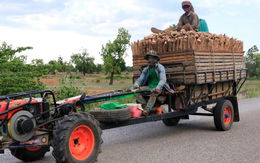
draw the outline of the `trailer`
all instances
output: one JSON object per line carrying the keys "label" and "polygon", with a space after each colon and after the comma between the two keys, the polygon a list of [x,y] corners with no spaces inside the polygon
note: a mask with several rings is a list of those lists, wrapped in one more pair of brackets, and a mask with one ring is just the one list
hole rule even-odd
{"label": "trailer", "polygon": [[[146,122],[150,122],[162,120],[166,126],[172,126],[177,125],[180,119],[189,119],[189,115],[210,116],[214,116],[214,123],[217,130],[224,131],[229,130],[231,127],[233,122],[238,122],[240,118],[239,117],[239,112],[237,99],[237,95],[247,78],[245,74],[247,69],[242,68],[242,69],[231,70],[212,71],[207,71],[190,73],[167,73],[167,76],[173,75],[174,76],[182,74],[183,78],[183,82],[175,83],[168,81],[169,85],[173,85],[174,92],[170,92],[166,89],[164,89],[162,94],[160,95],[164,101],[157,100],[154,107],[159,107],[163,105],[167,104],[168,108],[168,111],[161,114],[156,114],[147,116],[143,116],[138,118],[132,118],[126,121],[121,122],[109,123],[101,123],[102,130],[107,129]],[[185,83],[185,76],[190,75],[190,74],[194,75],[195,83]],[[199,81],[197,79],[200,74],[204,74],[204,81],[197,82]],[[178,64],[164,64],[166,69],[172,67],[176,66]],[[215,76],[213,81],[208,81],[207,75]],[[140,93],[143,93],[145,98],[148,100],[149,93],[145,92],[140,91]],[[175,90],[179,86],[186,86],[183,90],[179,91]],[[201,108],[205,111],[201,112],[198,112],[198,108]],[[235,74],[240,74],[239,76],[233,77],[229,77]]]}

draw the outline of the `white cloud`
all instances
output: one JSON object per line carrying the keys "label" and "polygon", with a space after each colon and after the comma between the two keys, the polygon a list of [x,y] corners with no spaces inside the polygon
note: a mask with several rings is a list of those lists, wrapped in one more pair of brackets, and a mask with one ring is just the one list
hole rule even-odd
{"label": "white cloud", "polygon": [[[215,0],[202,0],[200,1],[199,1],[195,3],[193,3],[193,6],[197,6],[205,8],[213,8],[213,7],[222,3],[223,3],[223,1]],[[196,9],[195,10],[196,12]]]}
{"label": "white cloud", "polygon": [[240,4],[244,2],[245,1],[239,0],[231,0],[233,1],[228,1],[225,3],[230,4]]}
{"label": "white cloud", "polygon": [[46,30],[50,28],[52,26],[57,25],[61,23],[61,19],[58,15],[52,14],[46,14],[48,15],[42,14],[35,14],[33,15],[17,16],[13,16],[6,19],[10,21],[10,22],[14,22],[20,24],[24,24],[30,27],[31,28]]}
{"label": "white cloud", "polygon": [[[11,44],[15,47],[19,47],[32,46],[34,50],[26,50],[23,54],[28,56],[28,62],[35,58],[39,59],[43,59],[45,63],[51,60],[57,60],[58,56],[63,56],[64,60],[69,61],[72,53],[78,53],[81,48],[86,48],[91,56],[95,56],[95,62],[102,63],[101,58],[99,55],[99,52],[101,48],[101,45],[107,42],[106,38],[95,37],[86,35],[80,35],[75,32],[71,31],[64,31],[60,32],[54,31],[43,31],[18,29],[2,27],[0,25],[0,35],[4,38],[8,38],[0,41],[5,41],[9,44]],[[10,36],[10,32],[12,35]]]}
{"label": "white cloud", "polygon": [[8,10],[6,11],[10,10],[9,11],[17,10],[18,11],[22,8],[28,6],[25,4],[19,4],[10,2],[6,3],[7,2],[3,2],[1,3],[0,4],[0,9],[3,10]]}
{"label": "white cloud", "polygon": [[34,0],[32,1],[39,2],[48,2],[49,3],[53,1],[54,0]]}
{"label": "white cloud", "polygon": [[240,13],[238,12],[236,12],[224,11],[223,13],[227,14],[226,15],[236,16]]}

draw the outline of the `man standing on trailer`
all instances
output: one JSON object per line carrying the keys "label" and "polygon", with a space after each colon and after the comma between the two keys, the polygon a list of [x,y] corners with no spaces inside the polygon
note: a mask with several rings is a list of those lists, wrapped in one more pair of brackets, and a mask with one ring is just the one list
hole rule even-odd
{"label": "man standing on trailer", "polygon": [[135,96],[138,103],[142,104],[144,106],[144,110],[143,114],[146,115],[150,114],[154,112],[153,107],[156,101],[157,96],[161,93],[164,86],[166,82],[166,76],[165,69],[163,65],[158,63],[160,59],[156,51],[150,50],[144,57],[144,59],[148,61],[148,66],[143,69],[141,75],[131,87],[130,89],[133,90],[140,87],[141,86],[148,86],[148,90],[149,88],[151,90],[151,94],[149,99],[147,103],[146,102],[141,94]]}

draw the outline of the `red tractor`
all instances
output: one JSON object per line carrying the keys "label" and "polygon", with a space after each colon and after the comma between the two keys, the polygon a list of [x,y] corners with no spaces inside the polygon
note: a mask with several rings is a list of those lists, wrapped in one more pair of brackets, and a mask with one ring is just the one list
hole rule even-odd
{"label": "red tractor", "polygon": [[100,147],[102,142],[101,135],[102,131],[99,126],[99,122],[91,115],[81,111],[85,110],[83,102],[85,94],[61,101],[56,102],[54,92],[47,90],[43,91],[31,91],[8,95],[0,96],[0,153],[4,153],[4,149],[10,149],[12,155],[21,160],[26,161],[34,161],[44,157],[45,153],[50,150],[50,146],[54,147],[52,153],[57,162],[95,162],[98,155],[101,151]]}

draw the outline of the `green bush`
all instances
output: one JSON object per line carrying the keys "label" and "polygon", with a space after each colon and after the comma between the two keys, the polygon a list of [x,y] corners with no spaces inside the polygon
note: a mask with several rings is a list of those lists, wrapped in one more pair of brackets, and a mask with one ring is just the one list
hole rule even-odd
{"label": "green bush", "polygon": [[82,82],[82,86],[87,86],[87,84],[84,80],[84,82]]}
{"label": "green bush", "polygon": [[76,79],[74,78],[69,78],[66,74],[64,77],[60,79],[59,83],[59,87],[58,88],[56,87],[57,100],[59,100],[67,98],[76,96],[81,94],[81,90],[76,86]]}
{"label": "green bush", "polygon": [[19,47],[15,49],[11,46],[13,45],[7,45],[4,41],[0,47],[0,72],[1,70],[0,77],[0,95],[4,95],[21,92],[35,90],[40,90],[45,89],[45,85],[44,85],[40,82],[39,78],[47,74],[49,70],[47,66],[42,64],[36,65],[37,64],[29,65],[31,64],[26,64],[27,56],[21,55],[17,56],[16,54],[28,50],[32,49],[32,47]]}
{"label": "green bush", "polygon": [[102,81],[100,79],[96,79],[96,83],[100,83]]}

